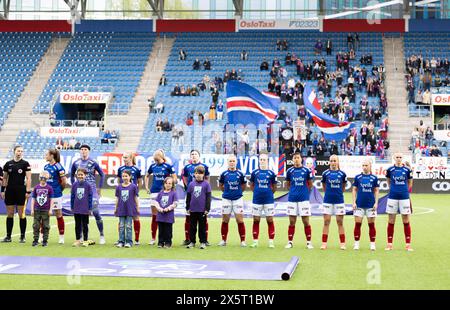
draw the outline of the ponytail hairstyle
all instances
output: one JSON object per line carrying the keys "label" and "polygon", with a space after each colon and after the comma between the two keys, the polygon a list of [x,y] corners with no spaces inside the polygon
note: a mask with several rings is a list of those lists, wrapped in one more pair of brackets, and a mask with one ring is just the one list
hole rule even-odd
{"label": "ponytail hairstyle", "polygon": [[56,163],[60,163],[60,153],[57,149],[53,148],[50,148],[48,151],[49,154],[52,155]]}
{"label": "ponytail hairstyle", "polygon": [[372,161],[368,159],[366,159],[363,161],[363,165],[365,163],[369,165],[370,169],[369,167],[369,174],[373,174],[372,169]]}

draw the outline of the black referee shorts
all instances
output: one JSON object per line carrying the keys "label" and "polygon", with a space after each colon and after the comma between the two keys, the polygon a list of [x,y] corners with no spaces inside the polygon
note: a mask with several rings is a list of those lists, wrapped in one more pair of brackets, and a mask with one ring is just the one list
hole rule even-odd
{"label": "black referee shorts", "polygon": [[22,206],[25,204],[26,196],[26,187],[24,186],[22,187],[7,187],[5,191],[5,205],[8,206]]}

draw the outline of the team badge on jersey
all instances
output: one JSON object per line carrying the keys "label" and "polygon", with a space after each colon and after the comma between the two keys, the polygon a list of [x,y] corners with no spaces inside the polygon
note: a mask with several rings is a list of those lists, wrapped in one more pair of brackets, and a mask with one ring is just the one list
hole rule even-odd
{"label": "team badge on jersey", "polygon": [[47,193],[43,192],[40,192],[38,196],[37,197],[37,201],[40,206],[42,206],[46,203],[48,198]]}
{"label": "team badge on jersey", "polygon": [[129,191],[127,190],[123,190],[122,189],[121,194],[122,201],[126,202],[128,200],[129,196]]}
{"label": "team badge on jersey", "polygon": [[82,200],[85,194],[85,189],[83,188],[77,188],[77,198],[81,200],[81,198]]}
{"label": "team badge on jersey", "polygon": [[200,195],[202,191],[202,186],[195,186],[194,189],[194,194],[193,192],[194,197],[198,198]]}
{"label": "team badge on jersey", "polygon": [[169,199],[169,197],[167,196],[163,196],[161,199],[161,203],[163,206],[167,206]]}

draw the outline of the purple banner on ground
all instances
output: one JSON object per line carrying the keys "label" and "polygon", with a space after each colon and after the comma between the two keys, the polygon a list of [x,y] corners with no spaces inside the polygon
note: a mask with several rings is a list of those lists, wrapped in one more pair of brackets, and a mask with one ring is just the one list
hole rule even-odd
{"label": "purple banner on ground", "polygon": [[287,280],[291,278],[299,261],[299,257],[294,257],[288,262],[250,262],[228,261],[206,261],[172,260],[132,259],[98,258],[81,258],[47,257],[9,256],[0,256],[0,274],[45,275],[61,275],[70,277],[79,276],[131,277],[158,278],[191,278],[245,280]]}

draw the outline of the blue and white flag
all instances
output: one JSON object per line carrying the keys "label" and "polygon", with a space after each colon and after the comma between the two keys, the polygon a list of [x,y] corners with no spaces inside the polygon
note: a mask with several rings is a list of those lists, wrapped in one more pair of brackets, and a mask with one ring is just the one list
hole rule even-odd
{"label": "blue and white flag", "polygon": [[273,122],[277,119],[280,102],[280,98],[273,94],[266,92],[261,92],[249,85],[238,81],[229,81],[226,86],[227,98],[227,108],[228,124],[240,124],[244,125],[253,124],[265,124]]}
{"label": "blue and white flag", "polygon": [[315,124],[317,125],[324,135],[325,139],[330,140],[341,141],[347,138],[351,129],[356,125],[351,122],[341,122],[322,112],[321,107],[315,92],[314,92],[307,83],[304,90],[304,99],[305,107],[307,111],[312,118]]}

